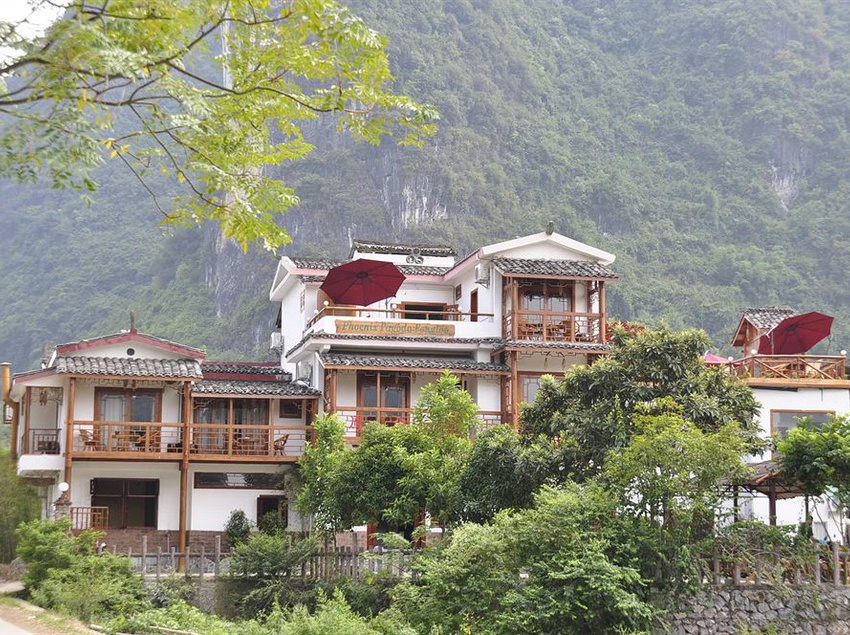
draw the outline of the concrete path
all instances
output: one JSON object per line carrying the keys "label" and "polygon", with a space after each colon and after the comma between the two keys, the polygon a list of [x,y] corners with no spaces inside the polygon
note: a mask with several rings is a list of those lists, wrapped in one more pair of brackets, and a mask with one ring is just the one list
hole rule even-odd
{"label": "concrete path", "polygon": [[32,631],[25,630],[6,621],[0,618],[0,634],[5,635],[33,635]]}

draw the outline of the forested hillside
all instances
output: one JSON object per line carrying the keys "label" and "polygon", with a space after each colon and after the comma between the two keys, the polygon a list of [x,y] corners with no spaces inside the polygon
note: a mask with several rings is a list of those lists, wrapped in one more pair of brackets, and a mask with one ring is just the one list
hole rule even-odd
{"label": "forested hillside", "polygon": [[[374,27],[388,35],[398,90],[435,104],[443,114],[438,135],[422,149],[370,148],[335,136],[331,123],[310,129],[317,149],[305,162],[281,168],[303,201],[285,220],[294,240],[285,252],[345,255],[351,237],[452,243],[461,251],[479,244],[541,230],[551,218],[558,231],[616,253],[621,280],[612,287],[611,310],[618,318],[705,327],[720,347],[728,343],[742,307],[775,303],[837,316],[830,353],[850,346],[850,306],[844,272],[850,263],[848,198],[850,143],[850,14],[841,0],[596,0],[352,0],[349,4]],[[260,354],[275,312],[265,298],[275,259],[259,252],[244,258],[204,231],[181,231],[171,238],[160,238],[155,210],[129,175],[104,169],[95,206],[87,210],[75,195],[3,183],[0,246],[5,271],[0,281],[0,356],[21,367],[33,364],[46,340],[68,340],[127,327],[132,309],[142,330],[208,348],[218,356]]]}

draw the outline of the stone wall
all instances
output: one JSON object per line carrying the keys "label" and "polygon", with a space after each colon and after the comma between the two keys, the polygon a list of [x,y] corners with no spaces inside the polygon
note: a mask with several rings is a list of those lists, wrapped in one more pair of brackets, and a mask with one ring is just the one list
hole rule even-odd
{"label": "stone wall", "polygon": [[684,635],[740,635],[744,633],[773,633],[785,635],[850,635],[850,587],[830,584],[808,585],[759,586],[751,585],[708,590],[670,610],[657,630],[657,634]]}

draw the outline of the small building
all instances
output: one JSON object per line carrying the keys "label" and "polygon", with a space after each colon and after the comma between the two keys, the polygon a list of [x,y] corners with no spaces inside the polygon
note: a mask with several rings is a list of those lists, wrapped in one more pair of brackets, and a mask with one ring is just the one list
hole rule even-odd
{"label": "small building", "polygon": [[[763,438],[773,440],[783,437],[804,418],[816,425],[826,422],[831,415],[850,415],[850,380],[846,379],[845,351],[837,355],[814,354],[809,351],[794,354],[760,353],[764,348],[762,338],[770,336],[781,322],[799,313],[785,306],[745,309],[731,344],[741,349],[741,357],[728,363],[730,371],[742,379],[753,389],[755,398],[760,404],[760,421]],[[800,524],[806,522],[806,505],[803,497],[779,490],[772,504],[769,499],[770,470],[768,465],[760,465],[760,494],[739,497],[743,517],[756,519],[775,524]],[[829,537],[835,541],[843,540],[845,532],[845,516],[835,504],[811,501],[809,508],[814,535],[819,538]],[[753,463],[775,459],[774,444],[762,457],[748,457]]]}
{"label": "small building", "polygon": [[41,369],[14,375],[8,395],[13,405],[12,450],[18,459],[18,475],[41,488],[47,509],[52,501],[68,509],[76,528],[106,528],[110,544],[138,546],[140,535],[148,535],[150,549],[210,544],[209,537],[221,534],[232,510],[242,509],[253,523],[271,511],[298,529],[300,520],[277,485],[282,466],[295,462],[309,439],[310,424],[318,406],[319,391],[294,382],[277,364],[206,362],[204,351],[137,332],[135,327],[126,332],[57,346]]}
{"label": "small building", "polygon": [[482,247],[462,259],[448,246],[394,244],[354,241],[348,261],[364,258],[394,263],[405,277],[396,293],[366,306],[338,303],[320,288],[330,270],[344,263],[320,258],[281,257],[269,297],[281,306],[280,330],[271,339],[281,352],[281,366],[299,380],[322,392],[325,410],[337,413],[346,423],[348,436],[355,443],[366,420],[392,425],[406,422],[422,387],[447,369],[458,375],[480,408],[480,423],[506,422],[518,426],[520,403],[533,401],[542,375],[563,373],[571,366],[589,363],[607,351],[605,284],[618,278],[609,267],[616,258],[612,254],[550,231]]}

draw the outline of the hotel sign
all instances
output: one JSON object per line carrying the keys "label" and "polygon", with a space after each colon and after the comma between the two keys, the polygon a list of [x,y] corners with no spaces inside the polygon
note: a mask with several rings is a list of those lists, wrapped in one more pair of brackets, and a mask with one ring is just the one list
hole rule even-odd
{"label": "hotel sign", "polygon": [[338,319],[335,322],[337,334],[360,334],[380,336],[401,336],[438,337],[453,337],[455,333],[455,325],[450,323],[436,322],[411,323],[407,322],[365,321],[342,320]]}

